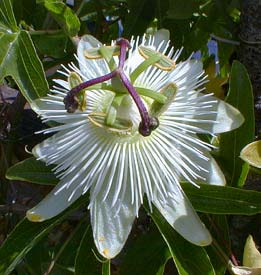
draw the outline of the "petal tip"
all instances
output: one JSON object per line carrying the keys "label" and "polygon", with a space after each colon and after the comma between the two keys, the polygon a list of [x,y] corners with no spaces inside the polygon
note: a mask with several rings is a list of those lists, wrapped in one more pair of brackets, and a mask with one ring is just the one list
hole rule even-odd
{"label": "petal tip", "polygon": [[45,220],[42,216],[36,213],[35,213],[33,209],[29,210],[28,210],[26,214],[27,219],[32,222],[41,222]]}
{"label": "petal tip", "polygon": [[39,158],[41,157],[40,148],[39,149],[39,144],[35,146],[34,146],[32,150],[32,153],[34,157]]}
{"label": "petal tip", "polygon": [[110,252],[109,249],[105,249],[102,251],[102,255],[106,258],[109,259],[113,258],[110,256]]}
{"label": "petal tip", "polygon": [[99,242],[95,241],[96,246],[99,253],[105,258],[109,260],[113,258],[119,254],[121,250],[117,249],[118,250],[114,250],[112,246],[111,249],[104,243]]}
{"label": "petal tip", "polygon": [[210,233],[208,232],[207,231],[206,237],[198,242],[197,245],[200,246],[207,246],[211,244],[212,242],[212,238]]}

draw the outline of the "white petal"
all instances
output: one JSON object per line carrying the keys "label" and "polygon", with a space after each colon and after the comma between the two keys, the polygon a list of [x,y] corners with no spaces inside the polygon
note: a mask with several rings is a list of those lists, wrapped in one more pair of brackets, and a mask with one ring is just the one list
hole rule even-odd
{"label": "white petal", "polygon": [[157,50],[161,51],[165,48],[167,43],[169,40],[170,35],[169,30],[165,29],[161,29],[159,30],[155,33],[154,38],[155,39],[153,44],[157,49],[161,42],[164,41],[166,42],[161,46],[161,48]]}
{"label": "white petal", "polygon": [[47,139],[33,147],[32,152],[35,157],[40,160],[45,162],[47,161],[47,157],[45,156],[48,156],[54,152],[55,152],[56,148],[55,143],[51,142],[54,140],[54,137],[52,137]]}
{"label": "white petal", "polygon": [[178,91],[178,93],[173,103],[170,107],[163,115],[163,119],[167,121],[175,121],[179,123],[179,126],[181,126],[185,129],[190,129],[186,126],[189,125],[191,130],[193,130],[197,133],[203,133],[216,134],[225,132],[230,131],[237,128],[241,126],[244,121],[242,114],[235,108],[227,103],[223,101],[218,99],[210,94],[204,94],[196,91],[191,90],[190,92],[182,92]]}
{"label": "white petal", "polygon": [[187,61],[178,63],[175,69],[168,75],[169,83],[175,83],[180,91],[182,91],[183,95],[184,96],[186,92],[192,91],[196,85],[200,82],[202,82],[200,80],[204,73],[203,68],[203,63],[197,60],[191,60]]}
{"label": "white petal", "polygon": [[[81,196],[82,192],[80,188],[76,190],[75,189],[75,184],[71,185],[67,190],[66,186],[66,183],[62,181],[40,202],[40,203],[31,209],[27,211],[26,215],[29,220],[32,221],[37,222],[41,222],[51,218],[59,214],[67,208],[76,200]],[[72,197],[72,193],[74,194]]]}
{"label": "white petal", "polygon": [[162,71],[158,69],[150,70],[146,77],[142,79],[142,84],[146,87],[150,88],[156,91],[161,89],[170,83],[174,83],[178,87],[177,98],[182,97],[182,98],[188,95],[188,93],[196,87],[201,86],[204,82],[204,78],[202,78],[203,74],[204,74],[202,62],[195,60],[191,60],[187,61],[178,63],[174,69],[170,72]]}
{"label": "white petal", "polygon": [[[210,133],[217,134],[227,132],[235,129],[241,126],[244,122],[244,118],[240,112],[235,108],[229,104],[222,100],[220,100],[214,97],[209,95],[204,104],[206,107],[207,101],[212,102],[208,109],[209,113],[200,114],[200,110],[195,111],[194,115],[195,123],[191,123],[195,126],[202,129],[202,132],[206,131]],[[198,92],[198,98],[205,95]],[[213,121],[209,123],[205,123],[204,121]]]}
{"label": "white petal", "polygon": [[87,59],[85,58],[84,53],[85,50],[101,46],[103,44],[91,35],[85,35],[84,37],[83,35],[78,45],[77,52],[77,54],[79,62],[79,66],[81,71],[83,75],[85,75],[88,80],[92,78],[95,78],[106,74],[110,72],[110,71],[106,62],[102,59],[93,60]]}
{"label": "white petal", "polygon": [[221,133],[230,131],[235,129],[239,127],[243,124],[244,120],[244,118],[240,112],[235,108],[229,104],[221,100],[218,100],[217,107],[217,115],[216,120],[218,123],[213,125],[212,132],[215,133]]}
{"label": "white petal", "polygon": [[32,109],[38,114],[39,114],[44,122],[53,121],[54,121],[60,124],[63,123],[68,124],[72,124],[77,123],[78,125],[81,120],[83,124],[85,119],[87,124],[88,110],[82,111],[77,111],[73,113],[69,113],[65,110],[64,103],[60,100],[55,100],[50,97],[46,97],[40,99],[34,100],[31,104]]}
{"label": "white petal", "polygon": [[40,115],[43,114],[45,114],[45,110],[52,110],[57,112],[58,110],[66,112],[64,106],[64,102],[63,104],[62,100],[53,100],[49,97],[45,97],[43,98],[34,100],[30,105],[34,112],[35,112]]}
{"label": "white petal", "polygon": [[202,167],[206,170],[205,171],[201,171],[200,174],[204,179],[203,182],[209,184],[214,185],[225,186],[226,184],[226,180],[224,175],[222,171],[215,160],[214,159],[210,154],[210,153],[205,152],[204,155],[210,159],[207,161],[206,161],[202,159],[193,159],[193,156],[191,159],[192,161],[196,161],[197,165]]}
{"label": "white petal", "polygon": [[[176,141],[177,142],[176,146],[184,155],[188,156],[191,162],[199,169],[198,171],[192,167],[191,168],[203,178],[200,179],[195,181],[203,183],[202,182],[213,185],[218,185],[222,186],[226,185],[226,180],[224,175],[222,171],[215,160],[211,155],[209,151],[204,147],[200,146],[199,144],[195,144],[191,143],[189,146],[190,148],[182,146],[182,140],[179,144],[177,138]],[[192,139],[196,140],[198,136],[192,135]]]}
{"label": "white petal", "polygon": [[96,198],[90,209],[91,213],[91,222],[93,231],[93,235],[96,246],[100,254],[109,259],[114,257],[120,252],[124,245],[127,239],[132,227],[133,222],[135,218],[135,206],[131,203],[129,194],[127,192],[127,197],[124,198],[120,204],[121,208],[119,210],[117,206],[111,207],[112,203],[112,197],[110,198],[108,197],[103,203],[101,199]]}
{"label": "white petal", "polygon": [[154,204],[158,209],[171,226],[182,236],[188,241],[196,245],[203,246],[209,245],[212,240],[211,236],[209,232],[201,221],[187,198],[181,189],[178,194],[173,194],[173,196],[169,196],[165,201],[162,201],[158,198],[153,201]]}
{"label": "white petal", "polygon": [[58,132],[34,147],[32,151],[33,155],[38,159],[45,161],[48,164],[59,164],[63,158],[69,160],[77,151],[79,155],[79,153],[83,151],[86,153],[88,149],[89,139],[88,130],[88,126],[80,121],[82,125],[79,126],[74,124],[62,125],[48,129],[44,130],[45,133],[49,133],[49,131],[56,130]]}
{"label": "white petal", "polygon": [[201,141],[195,134],[189,133],[184,133],[184,131],[176,128],[163,125],[160,125],[158,129],[154,132],[155,145],[157,149],[155,151],[159,152],[164,158],[164,159],[169,161],[170,170],[175,171],[180,181],[188,181],[195,184],[204,182],[215,185],[225,185],[225,178],[221,170],[211,155],[209,145]]}

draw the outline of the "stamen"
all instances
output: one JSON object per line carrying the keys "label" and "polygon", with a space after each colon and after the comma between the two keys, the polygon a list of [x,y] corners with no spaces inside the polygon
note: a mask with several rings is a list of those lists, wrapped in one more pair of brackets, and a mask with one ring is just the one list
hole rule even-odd
{"label": "stamen", "polygon": [[82,83],[74,87],[68,92],[63,101],[65,105],[65,109],[70,113],[74,112],[78,109],[79,105],[79,100],[76,95],[81,91],[89,87],[109,80],[115,77],[119,77],[133,99],[139,111],[141,117],[141,121],[139,127],[139,133],[144,136],[149,136],[153,130],[154,130],[158,127],[159,123],[158,119],[155,117],[150,117],[148,112],[140,96],[137,92],[134,87],[125,74],[123,70],[125,61],[126,59],[127,49],[131,47],[129,41],[123,38],[119,38],[115,43],[120,46],[120,50],[119,61],[118,67],[110,73]]}
{"label": "stamen", "polygon": [[94,85],[97,84],[104,82],[109,80],[117,75],[117,71],[115,70],[110,73],[82,83],[76,86],[69,91],[65,97],[63,101],[65,105],[65,109],[66,109],[68,113],[72,113],[76,111],[78,109],[79,103],[78,99],[76,95],[77,94],[82,90]]}

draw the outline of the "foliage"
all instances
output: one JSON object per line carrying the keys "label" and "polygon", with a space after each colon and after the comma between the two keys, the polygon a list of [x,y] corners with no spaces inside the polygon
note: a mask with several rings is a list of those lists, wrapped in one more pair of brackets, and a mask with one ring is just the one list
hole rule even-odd
{"label": "foliage", "polygon": [[[200,51],[200,56],[210,77],[207,89],[239,109],[246,119],[242,127],[230,133],[224,134],[218,139],[220,149],[215,156],[225,173],[229,187],[207,186],[202,185],[200,190],[186,183],[181,185],[197,211],[204,213],[202,217],[215,238],[215,242],[208,248],[197,247],[182,239],[167,223],[155,208],[149,218],[142,212],[144,218],[139,226],[135,227],[126,248],[114,263],[99,258],[94,249],[91,230],[85,207],[88,200],[87,196],[81,198],[67,210],[55,218],[43,223],[31,223],[24,218],[15,226],[17,219],[21,219],[20,213],[4,213],[0,218],[0,231],[3,221],[9,220],[14,230],[6,229],[0,234],[0,242],[4,233],[8,236],[0,249],[0,274],[51,274],[55,275],[62,274],[138,274],[159,275],[168,274],[168,263],[173,259],[176,269],[172,266],[171,272],[182,275],[189,274],[219,275],[224,274],[227,258],[223,256],[230,251],[227,228],[229,226],[225,214],[253,215],[261,212],[260,193],[256,191],[248,191],[238,188],[243,187],[250,167],[239,156],[242,149],[254,140],[254,122],[252,89],[246,70],[237,60],[231,64],[237,49],[237,30],[239,23],[240,8],[238,0],[191,0],[187,1],[175,0],[162,1],[158,0],[93,0],[85,1],[75,0],[73,7],[60,0],[22,0],[18,1],[0,0],[0,82],[5,87],[19,90],[28,102],[47,94],[56,70],[60,64],[65,64],[74,59],[76,37],[89,32],[106,44],[121,35],[128,38],[134,35],[142,35],[146,32],[153,33],[156,29],[165,28],[170,31],[171,39],[175,48],[184,47],[181,58],[187,58],[191,53]],[[21,186],[27,182],[36,183],[33,190],[41,189],[45,193],[49,185],[55,185],[57,181],[50,167],[32,158],[21,157],[15,149],[21,134],[16,126],[21,119],[23,113],[17,109],[16,115],[10,115],[11,135],[4,131],[6,124],[4,118],[0,124],[1,130],[0,165],[5,171],[1,171],[1,175],[6,172],[6,179],[1,179],[4,184],[0,191],[6,195],[13,182],[21,181]],[[208,41],[214,37],[218,47],[219,67],[216,66],[209,54]],[[1,205],[7,204],[5,195],[0,195]],[[29,150],[37,141],[32,139],[29,143]],[[230,77],[228,93],[225,85]],[[17,96],[16,104],[24,104]],[[52,239],[53,234],[57,234],[61,237]],[[8,102],[9,109],[15,106]],[[5,102],[1,102],[3,109]]]}

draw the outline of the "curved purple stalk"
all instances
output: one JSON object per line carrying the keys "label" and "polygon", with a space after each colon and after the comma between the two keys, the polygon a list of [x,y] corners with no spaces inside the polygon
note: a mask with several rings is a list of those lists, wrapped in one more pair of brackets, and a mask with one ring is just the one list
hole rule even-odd
{"label": "curved purple stalk", "polygon": [[118,69],[122,70],[126,59],[127,48],[131,48],[130,44],[128,40],[123,38],[119,38],[118,40],[117,38],[116,44],[120,46],[120,51],[119,62]]}
{"label": "curved purple stalk", "polygon": [[110,73],[90,80],[82,83],[78,85],[70,90],[70,93],[74,95],[81,91],[82,90],[94,85],[97,84],[104,82],[111,79],[117,75],[117,71],[115,70]]}

